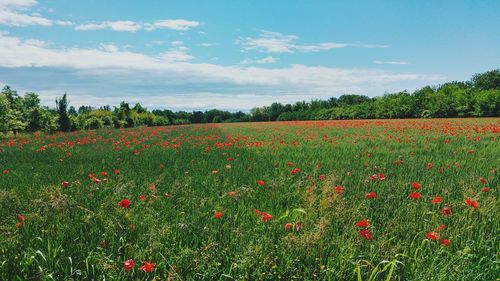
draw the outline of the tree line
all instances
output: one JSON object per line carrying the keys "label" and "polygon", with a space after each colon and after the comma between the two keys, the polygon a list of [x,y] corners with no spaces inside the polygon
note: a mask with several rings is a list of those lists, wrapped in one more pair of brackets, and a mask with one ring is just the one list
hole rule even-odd
{"label": "tree line", "polygon": [[66,94],[56,100],[54,108],[40,105],[39,95],[29,91],[22,96],[9,86],[5,86],[0,94],[0,132],[6,133],[33,132],[71,131],[83,129],[97,129],[105,127],[124,128],[139,126],[161,126],[173,124],[207,123],[266,121],[316,120],[359,119],[412,118],[485,117],[500,116],[500,69],[498,69],[475,75],[468,81],[462,82],[456,81],[434,86],[426,86],[411,93],[404,91],[371,98],[363,95],[351,94],[324,100],[301,101],[291,104],[274,103],[269,106],[255,107],[247,113],[241,111],[232,112],[215,109],[204,111],[174,111],[166,109],[149,110],[138,103],[131,107],[126,101],[112,108],[108,105],[100,107],[81,106],[77,109],[69,104]]}

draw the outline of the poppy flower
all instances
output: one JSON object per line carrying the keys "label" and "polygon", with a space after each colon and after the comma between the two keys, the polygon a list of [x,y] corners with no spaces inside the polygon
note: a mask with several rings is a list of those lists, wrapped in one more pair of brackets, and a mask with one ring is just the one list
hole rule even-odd
{"label": "poppy flower", "polygon": [[162,169],[166,166],[163,164],[161,164],[159,165],[160,169]]}
{"label": "poppy flower", "polygon": [[319,176],[319,180],[321,180],[321,181],[325,179],[326,177],[326,176],[322,174],[322,175]]}
{"label": "poppy flower", "polygon": [[297,232],[299,232],[302,228],[302,223],[296,223],[295,227]]}
{"label": "poppy flower", "polygon": [[265,186],[266,182],[265,184],[265,181],[261,180],[258,180],[256,181],[259,186]]}
{"label": "poppy flower", "polygon": [[356,223],[357,228],[358,227],[362,227],[362,228],[370,226],[369,225],[369,224],[368,220],[364,219],[365,220],[361,220]]}
{"label": "poppy flower", "polygon": [[378,197],[376,193],[374,192],[369,192],[371,193],[367,193],[366,196],[368,199],[374,199]]}
{"label": "poppy flower", "polygon": [[440,238],[439,243],[444,246],[449,246],[451,243],[451,241],[447,239],[441,239]]}
{"label": "poppy flower", "polygon": [[299,168],[295,168],[291,170],[291,174],[294,175],[295,175],[300,172],[300,169]]}
{"label": "poppy flower", "polygon": [[416,200],[421,198],[422,196],[421,194],[417,192],[412,192],[414,193],[410,193],[409,196],[411,199],[415,199]]}
{"label": "poppy flower", "polygon": [[107,177],[107,175],[108,175],[106,171],[102,171],[101,174],[102,177]]}
{"label": "poppy flower", "polygon": [[20,221],[16,223],[16,227],[19,228],[23,226],[25,221],[25,219],[23,215],[19,214],[17,216],[18,220]]}
{"label": "poppy flower", "polygon": [[486,184],[487,184],[487,182],[485,178],[482,177],[479,179],[481,183]]}
{"label": "poppy flower", "polygon": [[421,188],[421,184],[417,182],[412,182],[412,184],[411,184],[413,188],[413,189],[417,190]]}
{"label": "poppy flower", "polygon": [[155,263],[144,262],[144,264],[140,267],[140,271],[141,270],[145,272],[150,272],[154,271],[155,265]]}
{"label": "poppy flower", "polygon": [[151,192],[155,193],[156,191],[156,187],[154,183],[151,183],[149,186]]}
{"label": "poppy flower", "polygon": [[291,162],[287,162],[287,164],[289,167],[293,167],[295,165]]}
{"label": "poppy flower", "polygon": [[119,206],[123,208],[128,208],[130,206],[131,202],[129,199],[124,199],[119,202]]}
{"label": "poppy flower", "polygon": [[10,173],[10,170],[6,169],[4,169],[3,172],[4,175],[6,175]]}
{"label": "poppy flower", "polygon": [[140,195],[139,198],[141,201],[145,201],[146,197],[145,195]]}
{"label": "poppy flower", "polygon": [[134,260],[130,259],[125,261],[124,260],[123,266],[126,272],[130,271],[134,266],[135,263]]}
{"label": "poppy flower", "polygon": [[447,228],[445,225],[441,225],[437,227],[435,231],[438,232]]}
{"label": "poppy flower", "polygon": [[212,173],[213,174],[217,174],[218,172],[218,170],[212,170],[211,174]]}
{"label": "poppy flower", "polygon": [[273,218],[272,215],[269,214],[265,212],[262,212],[261,214],[261,218],[262,222],[265,222],[271,220]]}
{"label": "poppy flower", "polygon": [[366,229],[362,229],[359,233],[363,238],[367,240],[371,240],[372,239],[372,235],[370,231]]}
{"label": "poppy flower", "polygon": [[120,170],[116,169],[115,168],[114,173],[115,175],[119,175],[120,174]]}
{"label": "poppy flower", "polygon": [[287,230],[291,229],[292,225],[292,223],[286,223],[284,226],[285,230]]}
{"label": "poppy flower", "polygon": [[216,213],[215,211],[214,218],[217,219],[218,219],[222,217],[223,215],[223,213],[219,211],[217,211]]}
{"label": "poppy flower", "polygon": [[433,166],[433,164],[432,163],[428,163],[427,165],[427,169],[431,169]]}
{"label": "poppy flower", "polygon": [[260,210],[256,209],[254,211],[257,215],[261,215],[262,213]]}
{"label": "poppy flower", "polygon": [[431,202],[432,205],[439,203],[443,202],[442,201],[442,198],[437,196],[436,197],[435,196]]}
{"label": "poppy flower", "polygon": [[487,192],[489,192],[489,188],[488,187],[484,187],[483,186],[482,191],[486,193]]}
{"label": "poppy flower", "polygon": [[384,181],[386,179],[384,174],[382,173],[381,172],[378,176],[378,177],[380,181]]}
{"label": "poppy flower", "polygon": [[63,187],[65,188],[69,187],[70,183],[67,181],[63,181],[62,184]]}
{"label": "poppy flower", "polygon": [[448,206],[446,206],[441,209],[441,214],[444,216],[450,216],[452,213],[451,208]]}
{"label": "poppy flower", "polygon": [[464,200],[465,204],[467,204],[469,206],[475,208],[473,209],[477,209],[479,207],[479,203],[476,201],[468,198]]}
{"label": "poppy flower", "polygon": [[229,196],[236,196],[237,194],[237,192],[233,191],[231,191],[227,193]]}
{"label": "poppy flower", "polygon": [[229,162],[233,160],[233,158],[232,157],[228,157],[227,160]]}
{"label": "poppy flower", "polygon": [[343,190],[343,187],[341,186],[337,186],[335,187],[335,191],[337,194],[341,194]]}
{"label": "poppy flower", "polygon": [[437,232],[429,232],[426,235],[425,234],[426,238],[430,240],[435,241],[437,240],[439,235],[438,234]]}

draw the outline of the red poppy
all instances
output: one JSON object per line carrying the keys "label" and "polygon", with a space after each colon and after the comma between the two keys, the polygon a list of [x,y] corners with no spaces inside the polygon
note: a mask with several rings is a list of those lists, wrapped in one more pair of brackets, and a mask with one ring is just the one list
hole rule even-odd
{"label": "red poppy", "polygon": [[16,223],[16,227],[19,228],[23,226],[25,221],[25,219],[23,215],[22,214],[18,214],[17,217],[19,220],[20,221]]}
{"label": "red poppy", "polygon": [[102,171],[101,174],[102,177],[107,177],[107,175],[108,175],[106,171]]}
{"label": "red poppy", "polygon": [[449,216],[453,213],[452,212],[450,207],[446,205],[445,207],[441,209],[441,214],[444,216]]}
{"label": "red poppy", "polygon": [[362,227],[362,228],[370,226],[369,225],[369,224],[368,220],[364,219],[365,220],[361,220],[356,223],[357,228],[358,227]]}
{"label": "red poppy", "polygon": [[218,170],[212,170],[211,174],[212,173],[213,174],[217,174],[218,172]]}
{"label": "red poppy", "polygon": [[295,175],[300,172],[300,169],[299,168],[295,168],[291,170],[291,174],[294,175]]}
{"label": "red poppy", "polygon": [[151,192],[155,193],[156,191],[156,187],[154,183],[151,183],[149,187]]}
{"label": "red poppy", "polygon": [[145,272],[150,272],[154,271],[155,265],[155,263],[144,262],[144,264],[140,267],[140,271],[141,270]]}
{"label": "red poppy", "polygon": [[412,192],[414,193],[409,194],[409,197],[416,200],[417,199],[419,199],[423,196],[421,194],[417,192]]}
{"label": "red poppy", "polygon": [[229,196],[236,196],[237,194],[237,192],[233,191],[231,191],[227,193]]}
{"label": "red poppy", "polygon": [[337,194],[341,194],[343,190],[343,187],[341,186],[337,186],[335,187],[335,191]]}
{"label": "red poppy", "polygon": [[115,175],[119,175],[120,174],[120,170],[116,169],[115,168],[114,173]]}
{"label": "red poppy", "polygon": [[431,202],[432,205],[439,203],[443,202],[442,201],[442,198],[437,196],[436,197],[435,196]]}
{"label": "red poppy", "polygon": [[273,218],[272,215],[269,214],[265,212],[262,212],[261,217],[262,222],[265,222],[271,220]]}
{"label": "red poppy", "polygon": [[479,179],[481,183],[486,184],[487,184],[487,182],[485,178],[482,177]]}
{"label": "red poppy", "polygon": [[217,219],[218,219],[222,217],[223,215],[223,213],[219,211],[217,211],[216,213],[215,211],[214,218]]}
{"label": "red poppy", "polygon": [[130,271],[134,266],[135,263],[134,260],[131,259],[129,260],[124,261],[123,266],[126,272]]}
{"label": "red poppy", "polygon": [[444,246],[449,246],[451,243],[451,241],[447,239],[441,239],[440,238],[439,243]]}
{"label": "red poppy", "polygon": [[427,165],[427,169],[431,169],[433,166],[433,164],[432,163],[428,163]]}
{"label": "red poppy", "polygon": [[63,187],[65,188],[69,187],[70,183],[66,181],[63,181],[62,184]]}
{"label": "red poppy", "polygon": [[417,190],[421,188],[421,184],[417,182],[412,182],[412,184],[411,184],[414,189]]}
{"label": "red poppy", "polygon": [[254,211],[257,215],[261,215],[262,213],[260,210],[256,209]]}
{"label": "red poppy", "polygon": [[287,162],[287,164],[289,167],[293,167],[295,165],[291,162]]}
{"label": "red poppy", "polygon": [[139,198],[141,201],[145,201],[146,197],[145,195],[140,195]]}
{"label": "red poppy", "polygon": [[265,181],[261,180],[258,180],[256,181],[259,186],[265,186],[266,182],[265,184]]}
{"label": "red poppy", "polygon": [[374,199],[378,197],[376,193],[374,192],[369,192],[371,193],[367,193],[366,196],[368,199]]}
{"label": "red poppy", "polygon": [[10,173],[11,172],[7,169],[4,169],[3,172],[4,175],[6,175]]}
{"label": "red poppy", "polygon": [[445,225],[441,225],[437,227],[435,231],[438,232],[447,228]]}
{"label": "red poppy", "polygon": [[166,166],[163,164],[161,164],[159,165],[160,169],[162,169]]}
{"label": "red poppy", "polygon": [[302,223],[296,223],[295,227],[297,232],[299,232],[302,228]]}
{"label": "red poppy", "polygon": [[429,232],[426,234],[426,238],[430,240],[435,241],[437,240],[439,235],[438,234],[437,232]]}
{"label": "red poppy", "polygon": [[359,233],[363,238],[367,240],[371,240],[372,239],[372,235],[370,231],[366,229],[362,229]]}
{"label": "red poppy", "polygon": [[128,208],[130,206],[131,202],[129,199],[124,199],[119,202],[119,206],[123,208]]}
{"label": "red poppy", "polygon": [[326,177],[326,176],[322,174],[322,175],[319,176],[319,180],[321,180],[321,181],[325,179]]}
{"label": "red poppy", "polygon": [[287,230],[291,229],[292,225],[292,223],[286,223],[284,226],[285,230]]}
{"label": "red poppy", "polygon": [[482,191],[486,193],[487,192],[489,192],[489,188],[488,187],[484,187],[483,186]]}
{"label": "red poppy", "polygon": [[233,160],[233,158],[232,157],[228,157],[227,160],[229,162]]}
{"label": "red poppy", "polygon": [[474,207],[472,208],[477,209],[479,207],[479,203],[476,201],[468,198],[464,200],[465,203],[471,207]]}
{"label": "red poppy", "polygon": [[384,174],[382,173],[381,172],[378,176],[379,180],[382,181],[386,179]]}

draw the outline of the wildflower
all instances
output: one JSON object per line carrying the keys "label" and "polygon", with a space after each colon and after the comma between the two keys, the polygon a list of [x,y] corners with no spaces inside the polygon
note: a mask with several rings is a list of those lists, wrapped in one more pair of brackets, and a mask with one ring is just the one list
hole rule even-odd
{"label": "wildflower", "polygon": [[468,206],[475,208],[473,209],[477,209],[479,207],[479,203],[476,201],[468,198],[464,200],[465,204],[470,205]]}
{"label": "wildflower", "polygon": [[119,175],[120,174],[120,170],[119,169],[115,169],[114,172],[115,175]]}
{"label": "wildflower", "polygon": [[321,181],[325,179],[326,178],[325,175],[323,175],[323,174],[319,176],[319,180],[321,180]]}
{"label": "wildflower", "polygon": [[166,166],[163,164],[161,164],[159,165],[160,169],[162,169]]}
{"label": "wildflower", "polygon": [[145,195],[140,195],[139,198],[141,201],[145,201],[146,197]]}
{"label": "wildflower", "polygon": [[484,187],[483,186],[482,191],[486,193],[487,192],[489,192],[489,188],[488,187]]}
{"label": "wildflower", "polygon": [[107,175],[108,175],[106,171],[102,171],[101,174],[102,177],[107,177]]}
{"label": "wildflower", "polygon": [[262,213],[260,210],[256,209],[254,211],[257,215],[261,215]]}
{"label": "wildflower", "polygon": [[126,272],[130,271],[134,266],[135,263],[134,260],[130,259],[125,261],[124,260],[123,266]]}
{"label": "wildflower", "polygon": [[479,179],[481,183],[486,184],[487,184],[487,182],[485,178],[482,177]]}
{"label": "wildflower", "polygon": [[130,206],[131,202],[129,199],[124,199],[119,202],[119,206],[123,208],[128,208]]}
{"label": "wildflower", "polygon": [[435,241],[437,240],[439,235],[438,234],[437,232],[429,232],[426,234],[426,238],[430,240]]}
{"label": "wildflower", "polygon": [[435,196],[431,202],[432,205],[439,203],[443,202],[442,201],[442,198],[437,196],[436,197]]}
{"label": "wildflower", "polygon": [[422,196],[421,194],[417,192],[412,192],[414,193],[409,194],[409,196],[411,199],[415,199],[416,200],[421,198]]}
{"label": "wildflower", "polygon": [[299,232],[302,228],[302,223],[298,222],[300,223],[296,223],[295,227],[297,232]]}
{"label": "wildflower", "polygon": [[438,232],[447,228],[445,225],[441,225],[437,227],[435,231]]}
{"label": "wildflower", "polygon": [[265,186],[266,185],[265,181],[261,180],[258,180],[256,181],[259,186]]}
{"label": "wildflower", "polygon": [[343,190],[343,187],[341,186],[337,186],[335,187],[335,191],[337,194],[341,194]]}
{"label": "wildflower", "polygon": [[412,182],[412,184],[411,184],[413,188],[413,189],[417,190],[421,188],[421,184],[417,182]]}
{"label": "wildflower", "polygon": [[237,192],[233,191],[231,191],[227,193],[229,196],[236,196],[237,194]]}
{"label": "wildflower", "polygon": [[287,162],[287,164],[289,167],[293,167],[295,165],[291,162]]}
{"label": "wildflower", "polygon": [[218,219],[222,217],[223,215],[223,213],[219,211],[217,211],[216,213],[215,211],[214,218],[217,219]]}
{"label": "wildflower", "polygon": [[10,173],[10,170],[6,169],[4,169],[3,172],[4,175],[6,175]]}
{"label": "wildflower", "polygon": [[214,175],[218,173],[218,170],[212,170],[211,174],[212,173]]}
{"label": "wildflower", "polygon": [[368,220],[364,219],[365,220],[361,220],[356,223],[357,228],[358,227],[362,227],[362,228],[370,226],[369,225],[369,224]]}
{"label": "wildflower", "polygon": [[450,240],[446,239],[441,239],[440,238],[439,243],[444,246],[449,246],[451,242]]}
{"label": "wildflower", "polygon": [[362,229],[359,233],[363,238],[367,240],[371,240],[372,239],[372,235],[370,231],[366,229]]}
{"label": "wildflower", "polygon": [[232,157],[228,157],[227,160],[229,162],[233,160],[233,158]]}
{"label": "wildflower", "polygon": [[156,193],[156,187],[154,183],[151,183],[149,186],[151,192]]}
{"label": "wildflower", "polygon": [[17,219],[18,217],[19,222],[16,223],[16,227],[19,228],[23,226],[25,222],[25,217],[21,214],[17,214]]}
{"label": "wildflower", "polygon": [[450,216],[452,213],[451,208],[447,205],[441,209],[441,214],[444,216]]}
{"label": "wildflower", "polygon": [[262,222],[265,222],[271,220],[273,218],[272,215],[269,214],[265,212],[262,212],[261,217]]}
{"label": "wildflower", "polygon": [[432,163],[428,163],[427,165],[427,169],[431,169],[433,166],[433,164]]}
{"label": "wildflower", "polygon": [[374,192],[369,192],[371,193],[367,193],[366,196],[368,199],[374,199],[378,197],[376,193]]}
{"label": "wildflower", "polygon": [[295,168],[291,170],[291,174],[294,175],[295,175],[300,172],[300,169],[299,168]]}
{"label": "wildflower", "polygon": [[284,226],[285,230],[287,230],[291,229],[292,225],[292,223],[286,223]]}
{"label": "wildflower", "polygon": [[141,270],[145,272],[150,272],[154,271],[155,265],[155,263],[144,262],[144,264],[140,267],[140,271]]}
{"label": "wildflower", "polygon": [[69,187],[70,183],[67,181],[63,181],[62,184],[63,187],[65,188]]}
{"label": "wildflower", "polygon": [[381,172],[378,176],[378,177],[380,181],[384,181],[386,179],[384,174],[382,173]]}

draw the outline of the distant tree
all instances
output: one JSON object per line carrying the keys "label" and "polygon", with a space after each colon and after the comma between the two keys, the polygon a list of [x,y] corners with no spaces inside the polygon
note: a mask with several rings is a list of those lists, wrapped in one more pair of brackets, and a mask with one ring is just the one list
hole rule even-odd
{"label": "distant tree", "polygon": [[67,110],[69,102],[67,100],[67,94],[65,93],[62,98],[58,99],[56,99],[56,109],[59,116],[58,122],[59,126],[59,130],[64,131],[68,131],[71,129],[71,125]]}
{"label": "distant tree", "polygon": [[471,80],[473,87],[477,89],[484,90],[496,89],[500,89],[500,69],[490,71],[479,74],[475,74]]}

